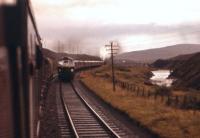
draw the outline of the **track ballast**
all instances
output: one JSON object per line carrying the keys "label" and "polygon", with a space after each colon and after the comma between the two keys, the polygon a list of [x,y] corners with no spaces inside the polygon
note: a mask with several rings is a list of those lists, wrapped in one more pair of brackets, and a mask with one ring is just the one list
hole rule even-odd
{"label": "track ballast", "polygon": [[120,137],[116,132],[112,130],[106,122],[95,112],[92,108],[73,88],[71,84],[62,83],[62,87],[60,89],[61,94],[61,98],[63,105],[66,119],[69,120],[71,130],[73,133],[72,138],[73,136],[78,137]]}

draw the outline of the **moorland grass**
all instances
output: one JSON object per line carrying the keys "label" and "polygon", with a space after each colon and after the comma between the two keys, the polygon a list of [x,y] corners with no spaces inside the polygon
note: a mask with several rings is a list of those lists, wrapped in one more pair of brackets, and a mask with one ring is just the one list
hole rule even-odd
{"label": "moorland grass", "polygon": [[81,78],[84,83],[100,97],[106,102],[121,111],[127,114],[131,118],[141,123],[141,124],[162,137],[167,138],[200,138],[200,112],[196,110],[195,114],[192,110],[182,110],[167,106],[162,102],[155,100],[152,98],[149,99],[135,96],[134,94],[127,91],[118,87],[117,88],[116,92],[112,92],[112,85],[110,81],[102,78],[103,77],[96,77],[90,72],[86,72]]}

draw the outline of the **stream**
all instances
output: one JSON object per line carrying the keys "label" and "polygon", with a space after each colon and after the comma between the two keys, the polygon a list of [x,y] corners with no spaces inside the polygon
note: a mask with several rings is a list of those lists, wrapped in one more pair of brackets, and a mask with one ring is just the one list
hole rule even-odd
{"label": "stream", "polygon": [[150,81],[153,82],[151,83],[156,85],[170,87],[172,85],[173,81],[173,79],[170,79],[168,78],[171,72],[169,71],[171,70],[155,70],[157,71],[152,71],[153,75],[150,79]]}

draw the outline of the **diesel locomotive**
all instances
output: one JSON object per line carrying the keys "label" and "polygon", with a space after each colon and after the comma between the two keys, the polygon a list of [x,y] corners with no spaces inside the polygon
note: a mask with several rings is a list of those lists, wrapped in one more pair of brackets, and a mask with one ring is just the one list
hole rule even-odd
{"label": "diesel locomotive", "polygon": [[65,81],[71,81],[74,77],[75,73],[81,70],[91,68],[100,66],[104,64],[104,62],[100,60],[94,60],[96,61],[90,60],[91,61],[87,60],[75,60],[69,57],[65,57],[59,61],[58,64],[58,75],[60,80]]}
{"label": "diesel locomotive", "polygon": [[63,59],[58,62],[58,75],[59,79],[65,81],[69,81],[73,79],[75,70],[75,64],[73,59],[69,57],[64,57]]}

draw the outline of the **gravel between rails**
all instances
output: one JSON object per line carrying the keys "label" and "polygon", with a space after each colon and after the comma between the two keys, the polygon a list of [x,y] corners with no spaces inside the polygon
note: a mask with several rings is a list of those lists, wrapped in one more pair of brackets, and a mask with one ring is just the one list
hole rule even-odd
{"label": "gravel between rails", "polygon": [[57,111],[56,96],[56,92],[59,92],[58,87],[58,83],[55,82],[57,81],[54,81],[50,83],[49,88],[47,92],[47,96],[46,97],[44,106],[43,115],[41,119],[41,125],[40,134],[40,138],[58,138],[59,136],[59,130],[57,124],[58,120],[57,119]]}

